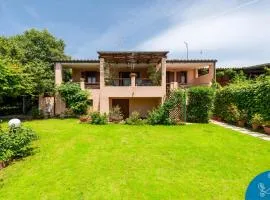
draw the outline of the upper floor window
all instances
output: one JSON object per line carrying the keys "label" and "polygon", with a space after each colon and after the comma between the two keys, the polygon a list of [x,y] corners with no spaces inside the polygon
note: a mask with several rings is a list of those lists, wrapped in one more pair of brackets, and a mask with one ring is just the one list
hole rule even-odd
{"label": "upper floor window", "polygon": [[208,74],[209,72],[209,67],[206,67],[198,69],[198,76],[202,76]]}
{"label": "upper floor window", "polygon": [[85,71],[87,72],[82,72],[82,77],[85,78],[85,81],[90,84],[94,84],[98,83],[99,79],[99,73],[94,71]]}

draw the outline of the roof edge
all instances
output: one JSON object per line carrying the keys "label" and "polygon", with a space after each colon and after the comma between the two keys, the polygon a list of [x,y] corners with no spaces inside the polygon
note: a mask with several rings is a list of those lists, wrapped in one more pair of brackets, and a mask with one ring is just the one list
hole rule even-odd
{"label": "roof edge", "polygon": [[206,62],[204,63],[211,62],[215,63],[218,61],[215,59],[167,59],[167,61],[165,62],[170,63],[195,63]]}
{"label": "roof edge", "polygon": [[98,63],[101,62],[97,59],[81,59],[83,60],[79,59],[76,59],[72,60],[55,60],[52,62],[57,63]]}

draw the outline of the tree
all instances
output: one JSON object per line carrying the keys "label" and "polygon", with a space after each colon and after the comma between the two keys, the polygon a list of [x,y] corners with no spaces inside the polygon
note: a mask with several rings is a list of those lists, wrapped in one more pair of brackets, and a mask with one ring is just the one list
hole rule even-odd
{"label": "tree", "polygon": [[[28,94],[33,95],[37,95],[45,93],[50,93],[54,91],[54,68],[53,61],[63,59],[69,59],[69,57],[65,55],[64,51],[65,45],[64,40],[58,39],[46,30],[39,31],[35,29],[31,29],[24,32],[23,34],[9,37],[0,37],[0,60],[1,58],[12,61],[10,63],[18,63],[18,68],[20,68],[21,77],[23,77],[24,85],[25,89],[19,90],[18,91],[17,95],[23,95]],[[10,64],[6,66],[13,66]]]}
{"label": "tree", "polygon": [[24,82],[21,74],[21,70],[19,66],[16,64],[10,64],[12,63],[5,60],[1,60],[0,58],[0,96],[16,96],[22,92],[25,91],[26,88],[23,86],[22,82]]}

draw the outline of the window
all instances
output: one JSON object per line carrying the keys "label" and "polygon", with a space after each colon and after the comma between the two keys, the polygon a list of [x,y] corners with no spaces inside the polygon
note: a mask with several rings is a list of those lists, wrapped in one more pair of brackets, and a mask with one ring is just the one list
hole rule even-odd
{"label": "window", "polygon": [[96,82],[96,77],[94,76],[88,76],[87,81],[87,82],[91,84],[95,84]]}
{"label": "window", "polygon": [[181,84],[186,84],[187,82],[187,72],[185,71],[181,71],[183,72],[177,72],[177,82]]}
{"label": "window", "polygon": [[84,78],[85,78],[86,83],[91,84],[96,84],[99,80],[99,73],[94,71],[85,71],[87,72],[83,72],[81,76]]}
{"label": "window", "polygon": [[205,75],[209,73],[209,67],[203,67],[205,68],[198,69],[198,75],[199,77]]}

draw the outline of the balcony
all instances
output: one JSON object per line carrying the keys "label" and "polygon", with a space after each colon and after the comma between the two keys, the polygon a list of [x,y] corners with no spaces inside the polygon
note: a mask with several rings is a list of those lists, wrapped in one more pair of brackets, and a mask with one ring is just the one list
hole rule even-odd
{"label": "balcony", "polygon": [[80,78],[80,82],[74,82],[78,84],[79,84],[82,90],[89,89],[100,89],[100,82],[96,82],[92,83],[85,82],[85,79],[84,78]]}
{"label": "balcony", "polygon": [[85,89],[100,89],[100,83],[99,82],[93,83],[89,83],[85,82]]}
{"label": "balcony", "polygon": [[131,86],[131,78],[108,78],[106,79],[105,80],[105,86]]}

